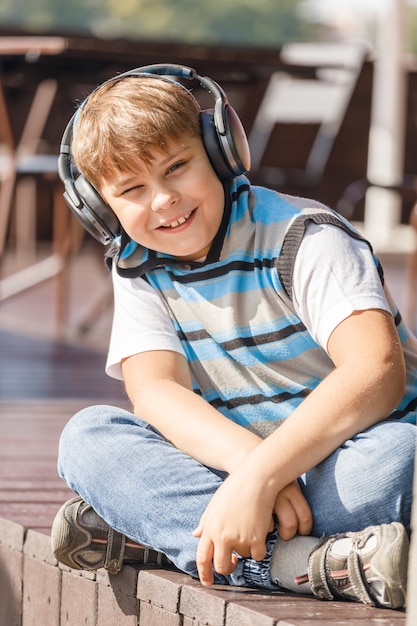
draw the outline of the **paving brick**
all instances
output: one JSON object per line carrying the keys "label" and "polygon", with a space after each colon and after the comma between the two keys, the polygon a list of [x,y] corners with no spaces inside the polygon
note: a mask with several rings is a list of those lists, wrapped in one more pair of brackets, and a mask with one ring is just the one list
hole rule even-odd
{"label": "paving brick", "polygon": [[172,613],[178,612],[179,606],[180,594],[182,585],[189,581],[189,577],[181,573],[165,570],[151,570],[143,569],[139,571],[138,581],[137,596],[142,602],[146,602],[164,609]]}
{"label": "paving brick", "polygon": [[52,551],[50,538],[48,535],[42,534],[31,529],[29,529],[26,534],[23,550],[24,554],[30,557],[57,567],[58,563]]}
{"label": "paving brick", "polygon": [[183,586],[181,590],[180,603],[180,613],[203,624],[208,624],[211,626],[223,626],[225,621],[226,601],[215,589],[207,589],[203,587],[196,581],[191,581],[190,583]]}
{"label": "paving brick", "polygon": [[306,622],[310,621],[316,625],[330,622],[334,625],[348,621],[353,624],[361,625],[374,623],[395,626],[404,626],[404,613],[385,609],[379,609],[358,603],[336,602],[322,602],[309,596],[304,596],[277,592],[269,594],[256,593],[252,595],[246,595],[237,602],[232,600],[226,610],[226,626],[271,626],[287,624],[294,626],[306,626]]}
{"label": "paving brick", "polygon": [[6,626],[20,626],[21,622],[22,592],[23,560],[23,553],[7,546],[7,542],[0,542],[0,624]]}
{"label": "paving brick", "polygon": [[227,606],[226,615],[225,626],[275,626],[277,620],[244,606],[243,608],[241,605],[231,603]]}
{"label": "paving brick", "polygon": [[276,620],[283,616],[280,611],[274,612],[273,607],[280,606],[282,611],[292,602],[297,598],[299,602],[305,601],[309,603],[316,602],[311,598],[285,594],[284,592],[259,590],[247,588],[237,588],[238,592],[232,595],[226,609],[226,618],[225,622],[226,626],[274,626],[277,622]]}
{"label": "paving brick", "polygon": [[7,519],[0,518],[0,546],[4,546],[21,552],[23,550],[23,546],[25,535],[25,530],[23,526]]}
{"label": "paving brick", "polygon": [[399,626],[404,623],[404,621],[392,620],[391,618],[383,619],[377,618],[374,622],[371,618],[371,621],[360,619],[359,620],[347,618],[343,619],[332,619],[329,614],[326,620],[319,620],[312,618],[305,617],[301,614],[300,616],[286,620],[281,620],[273,623],[277,626],[324,626],[322,625],[331,626],[364,626],[370,624],[377,626]]}
{"label": "paving brick", "polygon": [[183,620],[182,626],[207,626],[205,623],[204,625],[197,621],[193,619],[186,617],[184,617]]}
{"label": "paving brick", "polygon": [[58,562],[58,566],[61,571],[70,573],[74,576],[85,578],[88,580],[95,581],[96,579],[97,572],[95,571],[83,570],[79,570],[73,569],[63,564]]}
{"label": "paving brick", "polygon": [[97,622],[98,626],[137,626],[138,622],[139,606],[139,601],[136,596],[138,572],[135,568],[126,565],[119,574],[115,575],[110,574],[104,570],[97,571],[98,599]]}
{"label": "paving brick", "polygon": [[59,624],[59,604],[61,581],[61,573],[58,568],[24,555],[23,564],[23,613],[22,626],[36,626],[43,625],[54,626]]}
{"label": "paving brick", "polygon": [[25,529],[19,524],[6,520],[0,518],[0,624],[5,624],[13,626],[21,624],[23,577],[23,546],[25,535]]}
{"label": "paving brick", "polygon": [[[180,614],[167,611],[158,606],[145,602],[140,602],[139,617],[140,618],[139,625],[142,626],[185,626],[185,622],[183,622]],[[198,626],[197,624],[193,623],[192,626]]]}
{"label": "paving brick", "polygon": [[124,565],[121,571],[115,575],[108,572],[103,568],[96,570],[96,579],[99,584],[103,586],[111,587],[115,593],[120,592],[136,597],[138,580],[139,568],[129,565]]}
{"label": "paving brick", "polygon": [[138,622],[139,606],[139,602],[137,598],[120,593],[116,595],[111,588],[98,585],[98,599],[97,624],[101,626],[137,626]]}
{"label": "paving brick", "polygon": [[[60,623],[63,626],[96,626],[97,602],[97,586],[96,582],[74,574],[62,571]],[[38,626],[42,623],[49,624],[48,622],[38,622]]]}
{"label": "paving brick", "polygon": [[187,617],[183,617],[183,619],[182,626],[213,626],[205,621],[204,623],[194,619]]}

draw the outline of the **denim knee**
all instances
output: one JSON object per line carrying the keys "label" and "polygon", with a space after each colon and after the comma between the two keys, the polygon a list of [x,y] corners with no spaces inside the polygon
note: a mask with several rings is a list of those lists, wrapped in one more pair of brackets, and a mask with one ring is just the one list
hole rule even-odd
{"label": "denim knee", "polygon": [[370,428],[362,436],[369,437],[371,441],[374,440],[374,455],[381,455],[388,476],[392,479],[392,468],[394,468],[396,476],[401,480],[401,478],[406,482],[412,482],[413,473],[416,454],[417,433],[417,429],[415,425],[409,423],[394,421],[385,421]]}
{"label": "denim knee", "polygon": [[118,422],[136,420],[139,425],[140,420],[127,411],[110,405],[94,405],[82,409],[78,412],[68,421],[63,430],[60,437],[58,453],[58,474],[68,482],[69,475],[76,467],[80,470],[82,465],[98,453],[102,442],[115,436],[113,426]]}
{"label": "denim knee", "polygon": [[413,476],[417,430],[414,425],[395,421],[387,421],[377,424],[347,441],[321,463],[301,477],[300,482],[304,494],[312,509],[314,522],[313,533],[317,536],[353,530],[360,530],[368,525],[399,521],[409,528],[413,487]]}
{"label": "denim knee", "polygon": [[[382,500],[385,498],[387,506],[388,521],[401,521],[410,532],[411,514],[411,509],[413,497],[414,468],[415,466],[417,430],[415,425],[408,423],[392,421],[388,421],[377,425],[370,430],[372,436],[376,435],[375,452],[378,446],[381,457],[379,468],[375,479],[379,481]],[[374,480],[371,472],[368,480]]]}

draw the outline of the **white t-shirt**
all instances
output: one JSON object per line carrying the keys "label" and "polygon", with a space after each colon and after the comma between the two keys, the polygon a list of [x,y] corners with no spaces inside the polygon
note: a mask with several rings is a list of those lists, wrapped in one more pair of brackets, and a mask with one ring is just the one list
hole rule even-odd
{"label": "white t-shirt", "polygon": [[[339,324],[356,310],[375,309],[390,310],[368,245],[351,237],[336,226],[324,226],[308,223],[305,234],[296,258],[293,277],[293,301],[296,312],[315,341],[325,349],[331,333]],[[113,267],[113,279],[115,303],[112,329],[106,367],[107,374],[113,378],[122,379],[120,363],[123,359],[138,353],[155,350],[168,350],[183,353],[182,347],[164,304],[158,293],[142,278],[131,279],[121,278]]]}

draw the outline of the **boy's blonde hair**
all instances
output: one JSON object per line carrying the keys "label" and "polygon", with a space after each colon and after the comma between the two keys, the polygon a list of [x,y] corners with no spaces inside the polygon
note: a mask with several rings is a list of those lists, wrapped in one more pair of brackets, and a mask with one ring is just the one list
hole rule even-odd
{"label": "boy's blonde hair", "polygon": [[167,150],[171,140],[179,140],[185,136],[192,137],[201,136],[200,119],[199,121],[200,108],[194,97],[182,86],[160,78],[131,76],[118,80],[106,82],[89,96],[78,112],[74,126],[71,150],[75,163],[86,179],[99,190],[102,182],[117,171],[131,171],[138,159],[147,163],[151,161],[153,149]]}

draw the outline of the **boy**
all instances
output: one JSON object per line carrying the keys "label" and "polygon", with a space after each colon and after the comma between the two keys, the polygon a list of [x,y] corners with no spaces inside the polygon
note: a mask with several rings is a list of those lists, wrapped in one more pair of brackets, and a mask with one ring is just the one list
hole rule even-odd
{"label": "boy", "polygon": [[[284,196],[264,188],[252,187],[243,173],[249,169],[249,150],[239,121],[219,85],[187,68],[171,65],[140,68],[105,82],[88,97],[69,124],[61,147],[60,168],[68,202],[86,228],[102,241],[114,240],[111,255],[116,306],[106,372],[123,380],[134,412],[103,406],[89,407],[72,418],[61,436],[58,472],[78,495],[61,508],[53,525],[52,546],[58,559],[73,567],[119,569],[125,561],[140,560],[140,544],[167,556],[179,568],[208,586],[214,582],[300,591],[325,599],[342,598],[393,608],[404,608],[415,444],[417,345],[383,287],[383,274],[368,245],[342,218],[316,201]],[[214,95],[215,109],[201,112],[195,97],[176,80],[180,77],[198,82]]]}

